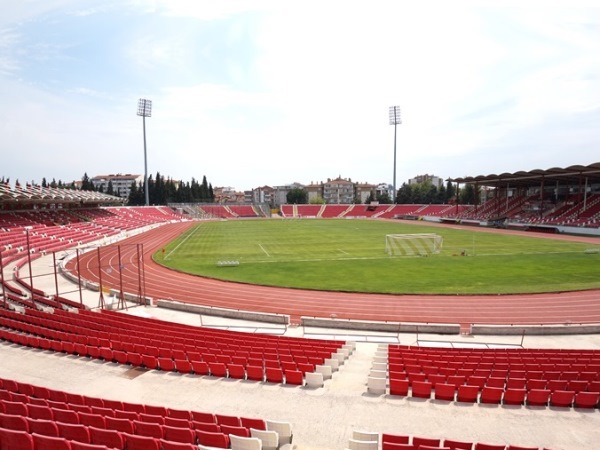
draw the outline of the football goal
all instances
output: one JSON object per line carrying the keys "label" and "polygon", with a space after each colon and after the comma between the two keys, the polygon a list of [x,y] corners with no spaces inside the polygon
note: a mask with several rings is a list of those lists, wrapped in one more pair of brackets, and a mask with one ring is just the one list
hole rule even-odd
{"label": "football goal", "polygon": [[404,256],[422,256],[439,253],[442,248],[443,240],[442,236],[431,233],[425,233],[421,234],[389,234],[385,236],[385,252],[391,256],[395,256],[399,255]]}

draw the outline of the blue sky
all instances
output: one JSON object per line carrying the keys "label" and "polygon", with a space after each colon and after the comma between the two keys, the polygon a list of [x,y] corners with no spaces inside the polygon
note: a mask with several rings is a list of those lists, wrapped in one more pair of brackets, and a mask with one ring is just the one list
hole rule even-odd
{"label": "blue sky", "polygon": [[358,182],[393,183],[393,127],[388,124],[388,106],[400,105],[403,123],[398,127],[397,156],[397,185],[416,175],[428,173],[447,178],[600,162],[600,9],[591,1],[489,1],[321,1],[93,0],[32,0],[20,2],[0,0],[0,175],[14,180],[41,182],[42,177],[66,181],[107,173],[144,173],[142,123],[135,110],[139,97],[153,100],[152,117],[147,119],[148,171],[187,181],[204,176],[215,186],[230,186],[240,190],[266,185],[319,182],[340,175]]}

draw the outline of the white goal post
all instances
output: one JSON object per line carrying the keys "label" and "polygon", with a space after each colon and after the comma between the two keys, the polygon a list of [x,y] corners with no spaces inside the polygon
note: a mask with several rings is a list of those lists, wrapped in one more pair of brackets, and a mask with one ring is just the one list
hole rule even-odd
{"label": "white goal post", "polygon": [[437,254],[441,251],[443,242],[442,236],[431,233],[425,233],[421,234],[389,234],[385,236],[385,252],[391,256],[401,255],[404,256],[412,256],[416,255],[421,256],[433,254]]}

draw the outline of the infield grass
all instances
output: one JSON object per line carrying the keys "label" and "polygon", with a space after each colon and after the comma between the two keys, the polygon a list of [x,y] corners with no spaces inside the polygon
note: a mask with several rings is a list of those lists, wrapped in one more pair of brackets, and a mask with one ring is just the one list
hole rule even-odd
{"label": "infield grass", "polygon": [[[470,230],[386,221],[352,219],[258,220],[202,221],[153,256],[162,265],[181,271],[226,280],[276,286],[337,291],[410,294],[498,294],[548,292],[593,289],[600,288],[600,243],[594,245],[536,237],[507,235]],[[388,256],[385,252],[385,234],[436,233],[444,238],[442,253],[430,256]],[[223,262],[238,262],[235,266],[218,266]]]}

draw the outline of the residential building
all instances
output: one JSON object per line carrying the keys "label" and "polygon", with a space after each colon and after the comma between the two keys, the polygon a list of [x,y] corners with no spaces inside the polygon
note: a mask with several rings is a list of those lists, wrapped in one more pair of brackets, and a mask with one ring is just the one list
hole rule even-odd
{"label": "residential building", "polygon": [[132,183],[143,184],[144,179],[143,175],[131,174],[110,174],[108,175],[99,175],[90,179],[95,189],[106,193],[108,189],[109,181],[112,185],[113,191],[113,195],[128,199],[130,192]]}

